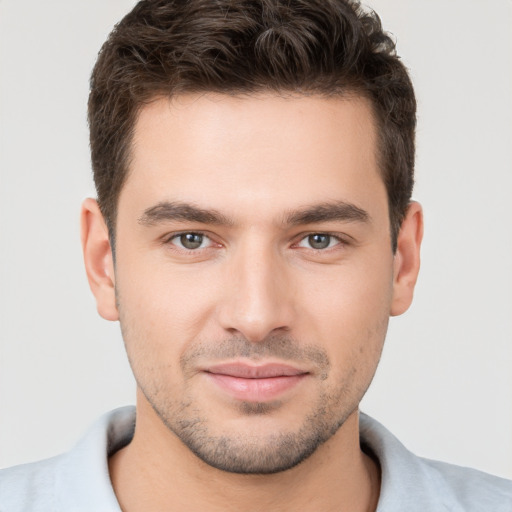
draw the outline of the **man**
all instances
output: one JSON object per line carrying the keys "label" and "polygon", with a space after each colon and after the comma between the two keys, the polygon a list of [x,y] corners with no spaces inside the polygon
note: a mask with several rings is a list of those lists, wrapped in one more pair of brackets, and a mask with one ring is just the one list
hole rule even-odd
{"label": "man", "polygon": [[89,109],[92,159],[98,197],[83,204],[82,237],[87,274],[102,317],[119,321],[137,385],[137,410],[121,409],[101,419],[73,451],[51,460],[5,471],[0,478],[0,510],[313,510],[512,510],[512,483],[485,474],[416,458],[376,421],[359,413],[358,405],[370,383],[380,356],[390,315],[401,315],[410,305],[418,271],[423,222],[420,205],[411,201],[414,157],[415,101],[411,83],[378,19],[348,1],[172,2],[162,0],[139,3],[114,30],[101,52],[92,76]]}

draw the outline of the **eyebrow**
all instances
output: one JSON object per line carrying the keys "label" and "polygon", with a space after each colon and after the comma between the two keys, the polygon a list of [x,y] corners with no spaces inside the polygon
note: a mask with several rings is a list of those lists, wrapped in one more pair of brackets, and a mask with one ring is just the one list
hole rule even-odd
{"label": "eyebrow", "polygon": [[335,202],[329,202],[311,206],[304,209],[289,212],[285,217],[285,223],[292,225],[309,224],[330,221],[349,221],[367,223],[371,222],[370,216],[366,211],[351,203],[343,201],[337,201]]}
{"label": "eyebrow", "polygon": [[[189,203],[161,201],[156,205],[146,209],[138,221],[141,225],[152,226],[163,222],[174,221],[195,222],[203,224],[233,226],[235,222],[215,209],[204,209]],[[284,215],[284,224],[291,225],[311,224],[330,221],[347,221],[369,223],[370,215],[364,210],[351,203],[343,201],[337,201],[313,205],[302,209],[290,211]]]}
{"label": "eyebrow", "polygon": [[146,226],[152,226],[165,221],[190,221],[204,224],[221,225],[232,225],[233,223],[229,218],[217,211],[212,209],[202,209],[192,204],[180,202],[170,202],[164,201],[145,210],[143,214],[138,220],[139,223]]}

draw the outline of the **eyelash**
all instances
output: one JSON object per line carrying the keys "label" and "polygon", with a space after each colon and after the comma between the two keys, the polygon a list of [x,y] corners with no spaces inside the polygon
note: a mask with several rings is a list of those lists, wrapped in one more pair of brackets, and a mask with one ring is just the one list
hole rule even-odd
{"label": "eyelash", "polygon": [[[297,241],[292,244],[292,247],[302,248],[314,251],[318,253],[333,250],[339,246],[346,246],[350,244],[346,239],[338,234],[335,234],[327,232],[309,232],[311,233],[301,234]],[[176,246],[177,250],[184,251],[191,253],[195,253],[210,248],[215,243],[209,235],[200,231],[185,231],[181,232],[173,233],[164,238],[164,244],[167,244]],[[205,239],[209,240],[210,244],[206,247],[199,247],[192,249],[177,245],[172,241],[187,235],[196,235],[202,237],[201,246]],[[300,245],[304,240],[315,236],[320,236],[329,237],[329,245],[323,248],[305,247]],[[330,245],[333,240],[337,243]],[[219,246],[222,244],[216,244]]]}

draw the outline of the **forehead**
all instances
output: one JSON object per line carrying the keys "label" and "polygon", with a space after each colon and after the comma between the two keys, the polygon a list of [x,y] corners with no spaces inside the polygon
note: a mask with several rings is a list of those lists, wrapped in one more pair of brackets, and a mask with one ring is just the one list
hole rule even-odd
{"label": "forehead", "polygon": [[217,208],[221,206],[242,209],[258,205],[267,209],[292,209],[299,204],[344,199],[354,202],[367,200],[372,191],[382,195],[384,188],[377,166],[375,125],[369,100],[359,97],[331,97],[265,94],[246,96],[213,94],[185,95],[171,99],[157,99],[142,109],[135,125],[129,176],[119,199],[129,196],[131,202],[140,201],[140,206],[145,208],[162,200],[181,200]]}

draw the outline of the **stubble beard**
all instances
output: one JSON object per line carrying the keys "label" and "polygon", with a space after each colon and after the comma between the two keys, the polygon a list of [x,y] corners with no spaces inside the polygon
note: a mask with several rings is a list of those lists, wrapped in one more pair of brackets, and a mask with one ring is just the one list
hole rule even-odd
{"label": "stubble beard", "polygon": [[[190,396],[185,396],[178,402],[171,389],[161,385],[164,379],[156,377],[153,368],[137,368],[130,359],[138,385],[150,405],[167,428],[191,451],[206,464],[223,471],[240,474],[273,474],[291,469],[310,457],[319,447],[333,436],[356,409],[369,384],[360,389],[354,389],[355,368],[348,372],[336,389],[319,394],[301,424],[294,430],[274,432],[262,435],[247,431],[217,435],[213,423]],[[257,345],[242,338],[227,339],[213,344],[198,344],[181,359],[180,364],[185,379],[198,358],[203,357],[206,352],[217,358],[250,357],[256,360],[270,356],[295,361],[313,360],[319,370],[316,378],[326,380],[330,370],[330,364],[326,352],[316,347],[298,348],[297,342],[285,336],[275,335]],[[279,401],[265,402],[242,402],[237,403],[238,415],[257,419],[277,413],[283,405]],[[123,328],[123,339],[127,339],[126,332]]]}
{"label": "stubble beard", "polygon": [[[206,464],[223,471],[240,474],[273,474],[291,469],[310,457],[318,448],[335,434],[357,407],[357,403],[347,406],[340,397],[321,395],[311,413],[306,417],[298,430],[289,432],[276,432],[262,437],[241,432],[229,435],[213,435],[209,420],[196,409],[191,402],[183,402],[176,408],[141,389],[153,409],[170,431],[174,433],[187,448]],[[238,406],[238,411],[248,417],[271,415],[274,410],[279,408],[281,404],[242,402]]]}
{"label": "stubble beard", "polygon": [[[272,474],[288,470],[302,463],[335,434],[357,409],[373,378],[380,356],[387,328],[388,316],[367,331],[367,342],[376,337],[380,338],[376,354],[370,355],[374,360],[374,365],[362,380],[359,370],[355,365],[348,370],[334,389],[320,393],[299,428],[294,431],[275,432],[262,437],[245,431],[229,435],[216,435],[211,422],[190,397],[184,396],[179,402],[166,382],[165,376],[169,368],[160,361],[145,361],[141,355],[149,355],[145,338],[126,321],[116,293],[122,334],[129,361],[139,388],[163,424],[192,452],[206,464],[223,471],[239,474]],[[313,345],[304,346],[284,333],[276,333],[257,343],[252,343],[242,337],[235,337],[212,343],[194,343],[180,359],[180,370],[186,381],[194,374],[193,369],[201,358],[208,357],[212,359],[247,358],[257,361],[272,357],[283,360],[301,362],[307,361],[317,369],[316,378],[321,381],[326,381],[330,375],[331,365],[326,350]],[[270,415],[283,405],[279,402],[242,402],[238,403],[238,412],[245,417]],[[133,359],[130,344],[139,342],[138,357]]]}

